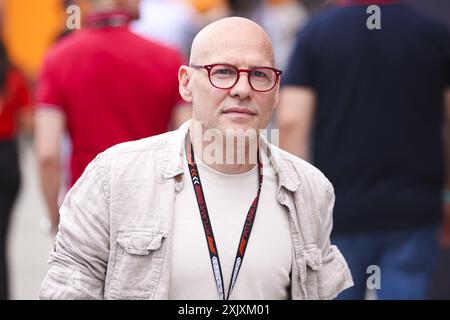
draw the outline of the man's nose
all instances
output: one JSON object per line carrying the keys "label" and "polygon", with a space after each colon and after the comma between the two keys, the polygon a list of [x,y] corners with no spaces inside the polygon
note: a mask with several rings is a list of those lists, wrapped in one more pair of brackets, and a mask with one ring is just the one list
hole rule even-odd
{"label": "man's nose", "polygon": [[251,97],[253,90],[249,82],[249,73],[241,71],[239,74],[240,75],[238,80],[236,84],[231,88],[230,93],[233,96],[238,96],[242,100]]}

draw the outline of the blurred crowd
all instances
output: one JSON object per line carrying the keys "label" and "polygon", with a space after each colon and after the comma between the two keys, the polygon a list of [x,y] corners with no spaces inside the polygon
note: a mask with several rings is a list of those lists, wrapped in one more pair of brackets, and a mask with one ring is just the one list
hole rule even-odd
{"label": "blurred crowd", "polygon": [[[280,128],[281,147],[312,163],[322,170],[334,185],[336,194],[335,225],[332,241],[337,243],[350,265],[356,286],[340,298],[361,299],[367,296],[367,266],[380,265],[382,275],[393,269],[381,284],[392,291],[385,294],[375,293],[379,299],[450,299],[450,253],[450,199],[446,155],[448,150],[445,124],[450,115],[445,106],[445,89],[450,87],[450,2],[446,0],[405,0],[405,6],[381,14],[382,28],[375,37],[364,25],[359,29],[352,24],[368,5],[396,6],[398,1],[312,0],[1,0],[0,5],[1,32],[0,45],[0,299],[8,299],[10,287],[6,249],[12,212],[22,184],[17,141],[23,139],[31,140],[36,157],[41,190],[48,212],[49,237],[56,235],[59,216],[58,209],[65,194],[76,182],[89,162],[99,153],[115,144],[159,134],[177,127],[191,116],[190,106],[179,97],[177,76],[179,65],[188,63],[191,42],[195,34],[210,22],[229,16],[244,16],[261,24],[272,39],[277,67],[283,71],[280,106],[271,126]],[[68,30],[66,22],[70,15],[65,10],[72,5],[80,6],[80,29]],[[41,25],[29,25],[24,19],[32,16],[36,6],[41,6],[34,16]],[[22,49],[24,32],[18,25],[27,25],[29,39]]]}

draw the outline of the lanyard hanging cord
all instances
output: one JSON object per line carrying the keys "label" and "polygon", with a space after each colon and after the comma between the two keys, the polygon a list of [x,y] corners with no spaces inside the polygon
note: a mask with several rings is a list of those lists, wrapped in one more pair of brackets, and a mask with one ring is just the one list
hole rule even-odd
{"label": "lanyard hanging cord", "polygon": [[248,211],[241,235],[233,267],[228,293],[225,297],[225,293],[222,270],[219,257],[215,239],[205,199],[199,173],[195,160],[192,143],[191,142],[190,148],[186,148],[188,166],[195,193],[204,230],[214,275],[218,292],[221,300],[229,300],[231,292],[236,282],[237,277],[241,267],[256,214],[263,181],[263,171],[258,149],[258,178],[259,184],[257,194]]}

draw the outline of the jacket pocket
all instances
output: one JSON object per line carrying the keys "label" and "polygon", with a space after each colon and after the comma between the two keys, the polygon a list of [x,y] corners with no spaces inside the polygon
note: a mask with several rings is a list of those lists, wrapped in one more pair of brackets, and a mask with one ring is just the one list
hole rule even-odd
{"label": "jacket pocket", "polygon": [[166,252],[165,233],[145,228],[122,229],[118,231],[114,271],[111,280],[111,296],[120,299],[152,299],[156,290],[160,276]]}

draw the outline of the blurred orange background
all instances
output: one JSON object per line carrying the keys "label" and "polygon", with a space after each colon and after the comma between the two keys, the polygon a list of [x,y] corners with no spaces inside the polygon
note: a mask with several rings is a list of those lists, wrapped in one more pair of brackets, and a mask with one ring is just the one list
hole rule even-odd
{"label": "blurred orange background", "polygon": [[3,22],[3,35],[12,61],[18,66],[33,80],[39,68],[45,53],[48,48],[54,41],[58,35],[64,28],[65,11],[61,0],[2,0]]}

